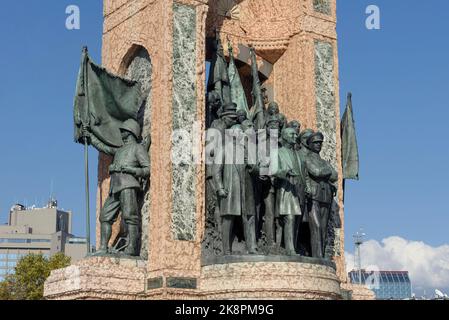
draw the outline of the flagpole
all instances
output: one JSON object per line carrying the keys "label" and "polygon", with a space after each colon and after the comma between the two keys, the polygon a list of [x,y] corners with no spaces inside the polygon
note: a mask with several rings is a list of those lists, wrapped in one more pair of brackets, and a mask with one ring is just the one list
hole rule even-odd
{"label": "flagpole", "polygon": [[85,175],[85,179],[86,201],[86,234],[87,250],[87,254],[91,254],[90,227],[90,205],[89,184],[89,173],[88,152],[88,145],[87,138],[84,139],[84,145]]}
{"label": "flagpole", "polygon": [[[89,173],[88,150],[88,137],[84,137],[84,151],[85,173],[85,182],[86,204],[86,236],[87,250],[87,254],[91,254],[90,227],[90,204],[89,181]],[[85,59],[85,68],[84,73],[85,77],[84,82],[84,87],[86,98],[86,120],[90,119],[89,118],[89,102],[87,78],[88,73],[87,66],[87,62]],[[82,49],[84,53],[87,57],[88,51],[87,46]]]}

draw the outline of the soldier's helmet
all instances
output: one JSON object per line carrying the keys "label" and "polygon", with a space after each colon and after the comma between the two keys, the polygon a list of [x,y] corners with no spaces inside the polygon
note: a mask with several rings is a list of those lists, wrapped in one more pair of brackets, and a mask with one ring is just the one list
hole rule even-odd
{"label": "soldier's helmet", "polygon": [[223,110],[220,116],[223,117],[227,116],[228,117],[236,118],[238,117],[237,110],[237,105],[234,103],[228,103],[223,106]]}
{"label": "soldier's helmet", "polygon": [[306,130],[302,131],[299,137],[299,139],[303,144],[307,145],[307,141],[314,132],[314,130],[310,129],[304,129]]}
{"label": "soldier's helmet", "polygon": [[289,128],[300,128],[301,126],[300,122],[296,120],[293,120],[291,121],[287,124],[288,129]]}
{"label": "soldier's helmet", "polygon": [[279,106],[278,103],[273,101],[268,104],[268,108],[267,109],[269,114],[278,114],[280,109],[279,110]]}
{"label": "soldier's helmet", "polygon": [[268,126],[271,123],[277,122],[275,123],[281,124],[281,122],[280,118],[276,115],[272,115],[268,117],[266,123]]}
{"label": "soldier's helmet", "polygon": [[316,142],[323,142],[324,140],[324,136],[321,132],[318,132],[314,133],[308,138],[307,143],[309,145]]}
{"label": "soldier's helmet", "polygon": [[119,129],[128,131],[132,133],[138,140],[141,134],[141,128],[139,124],[136,120],[132,119],[129,119],[122,123],[122,124],[119,128]]}

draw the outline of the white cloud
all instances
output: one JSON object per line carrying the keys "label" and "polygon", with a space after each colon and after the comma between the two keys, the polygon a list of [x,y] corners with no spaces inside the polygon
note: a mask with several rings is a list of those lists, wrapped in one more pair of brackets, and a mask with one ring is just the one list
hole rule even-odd
{"label": "white cloud", "polygon": [[[449,293],[449,245],[445,245],[438,247],[433,247],[424,243],[425,242],[407,240],[397,236],[393,236],[385,239],[380,242],[373,240],[366,241],[361,247],[362,267],[368,270],[374,270],[373,266],[379,270],[387,270],[408,271],[413,285],[413,291],[420,295],[425,289],[427,294],[433,295],[434,289],[438,288]],[[347,271],[354,270],[354,254],[346,252],[346,259]]]}

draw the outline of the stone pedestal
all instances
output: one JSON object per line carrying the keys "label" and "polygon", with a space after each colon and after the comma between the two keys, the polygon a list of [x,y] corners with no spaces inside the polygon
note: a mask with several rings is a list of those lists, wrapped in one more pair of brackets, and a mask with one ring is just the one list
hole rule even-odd
{"label": "stone pedestal", "polygon": [[[98,300],[113,299],[118,300],[193,299],[197,300],[226,299],[232,300],[255,299],[342,299],[339,280],[335,273],[335,264],[325,261],[305,258],[271,257],[226,257],[227,263],[210,265],[202,267],[200,278],[170,277],[151,277],[146,269],[146,263],[140,260],[108,257],[95,257],[87,258],[69,267],[53,271],[47,280],[44,289],[46,299],[55,300]],[[248,260],[239,262],[231,261]]]}
{"label": "stone pedestal", "polygon": [[351,298],[353,300],[374,300],[376,299],[375,294],[374,292],[364,285],[346,283],[341,285],[342,289],[347,290],[350,292]]}
{"label": "stone pedestal", "polygon": [[45,283],[44,290],[46,299],[55,300],[91,300],[104,299],[125,300],[140,299],[144,298],[145,288],[146,262],[134,259],[125,259],[101,257],[86,258],[71,266],[66,268],[53,271]]}
{"label": "stone pedestal", "polygon": [[276,258],[271,260],[269,256],[266,262],[241,262],[204,266],[200,280],[200,292],[208,299],[322,299],[342,299],[340,288],[340,283],[335,271],[335,266],[330,266],[325,263],[321,263],[275,262]]}

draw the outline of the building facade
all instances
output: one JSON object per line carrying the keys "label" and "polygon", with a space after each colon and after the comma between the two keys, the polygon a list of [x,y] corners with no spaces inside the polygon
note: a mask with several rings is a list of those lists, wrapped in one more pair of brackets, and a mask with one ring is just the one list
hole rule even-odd
{"label": "building facade", "polygon": [[24,256],[31,254],[42,254],[47,258],[59,252],[63,252],[72,259],[72,263],[81,259],[87,254],[86,239],[73,236],[71,233],[72,229],[71,220],[72,212],[58,209],[56,201],[50,201],[45,208],[35,208],[27,209],[22,205],[18,204],[12,207],[9,214],[9,222],[5,225],[0,225],[0,282],[4,279],[6,275],[13,273],[18,261]]}
{"label": "building facade", "polygon": [[[408,299],[412,297],[412,291],[411,282],[408,271],[370,271],[362,270],[361,272],[357,270],[354,270],[348,273],[350,282],[356,284],[364,284],[370,288],[376,294],[376,299],[381,300],[393,299],[395,300]],[[361,275],[361,282],[360,279],[360,273]]]}

